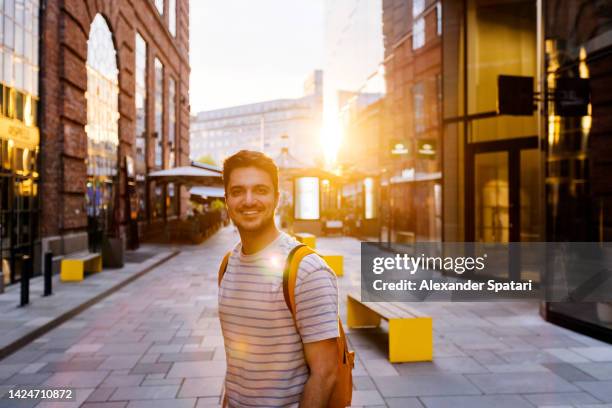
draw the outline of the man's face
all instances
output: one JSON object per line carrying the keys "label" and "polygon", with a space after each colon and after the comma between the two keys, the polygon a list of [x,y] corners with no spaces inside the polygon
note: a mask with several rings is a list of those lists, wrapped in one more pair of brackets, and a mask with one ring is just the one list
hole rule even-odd
{"label": "man's face", "polygon": [[274,222],[274,214],[278,201],[278,194],[274,189],[273,183],[271,177],[265,171],[255,167],[244,167],[234,169],[230,174],[229,180],[226,193],[226,202],[228,210],[228,214],[239,230],[252,232],[260,230],[265,227]]}

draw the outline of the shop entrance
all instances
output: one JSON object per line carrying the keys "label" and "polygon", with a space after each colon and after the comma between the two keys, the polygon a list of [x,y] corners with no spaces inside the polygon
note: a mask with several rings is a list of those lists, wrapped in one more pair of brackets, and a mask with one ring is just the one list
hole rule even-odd
{"label": "shop entrance", "polygon": [[[3,273],[4,284],[17,283],[28,268],[33,275],[39,274],[38,268],[34,268],[34,247],[38,234],[38,224],[37,189],[36,180],[30,173],[31,165],[35,159],[34,152],[27,149],[14,148],[5,140],[0,140],[1,144],[0,151],[3,155],[2,166],[0,170],[0,267]],[[10,168],[9,164],[14,164],[18,161],[17,165]],[[17,158],[21,160],[11,160]]]}
{"label": "shop entrance", "polygon": [[[466,149],[466,193],[465,198],[466,242],[500,243],[540,241],[539,194],[539,160],[538,141],[536,136],[474,143],[469,144]],[[515,279],[526,279],[537,278],[526,271],[521,272],[520,261],[508,259],[509,267],[491,268],[496,271],[495,277]]]}

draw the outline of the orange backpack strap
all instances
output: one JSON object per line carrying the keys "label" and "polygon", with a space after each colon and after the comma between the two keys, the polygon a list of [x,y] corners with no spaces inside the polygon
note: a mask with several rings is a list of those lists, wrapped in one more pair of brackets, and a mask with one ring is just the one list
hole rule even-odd
{"label": "orange backpack strap", "polygon": [[315,253],[311,248],[303,244],[299,244],[291,250],[287,258],[283,275],[283,290],[285,301],[295,321],[296,317],[295,292],[296,281],[301,260],[307,255]]}
{"label": "orange backpack strap", "polygon": [[229,258],[231,254],[231,250],[225,254],[225,255],[220,265],[218,275],[218,286],[220,286],[224,275],[226,271]]}

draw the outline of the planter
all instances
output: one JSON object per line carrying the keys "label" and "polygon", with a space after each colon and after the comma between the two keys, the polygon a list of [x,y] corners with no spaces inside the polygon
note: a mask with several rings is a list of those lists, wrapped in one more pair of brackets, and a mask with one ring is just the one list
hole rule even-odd
{"label": "planter", "polygon": [[109,268],[120,268],[124,266],[124,242],[123,238],[105,237],[102,243],[102,254],[103,266]]}

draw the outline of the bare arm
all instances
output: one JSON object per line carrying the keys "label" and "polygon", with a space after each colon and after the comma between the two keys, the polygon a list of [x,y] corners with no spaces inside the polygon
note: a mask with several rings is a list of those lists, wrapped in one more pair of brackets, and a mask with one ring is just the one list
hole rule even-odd
{"label": "bare arm", "polygon": [[335,383],[337,374],[337,342],[336,338],[332,338],[310,343],[304,343],[304,351],[306,362],[310,370],[310,374],[305,386],[300,403],[300,408],[326,408]]}

